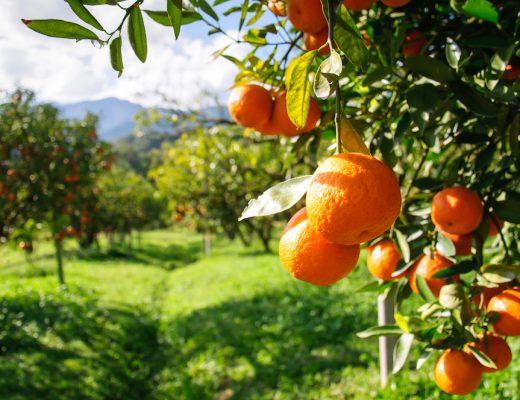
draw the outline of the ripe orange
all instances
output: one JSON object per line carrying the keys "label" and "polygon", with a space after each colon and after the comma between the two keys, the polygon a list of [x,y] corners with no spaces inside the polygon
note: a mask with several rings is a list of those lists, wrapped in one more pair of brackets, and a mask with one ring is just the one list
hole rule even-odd
{"label": "ripe orange", "polygon": [[489,302],[487,309],[488,312],[494,311],[499,313],[498,320],[493,325],[493,329],[497,334],[505,336],[520,336],[520,288],[511,288],[513,289],[508,289],[493,297]]}
{"label": "ripe orange", "polygon": [[[504,221],[499,218],[495,213],[492,213],[491,217],[489,219],[489,229],[488,236],[494,236],[498,235],[500,229],[501,230],[502,229],[504,225]],[[498,223],[498,228],[497,226]]]}
{"label": "ripe orange", "polygon": [[[510,363],[512,359],[512,353],[510,347],[504,339],[494,334],[489,334],[485,337],[481,334],[478,342],[470,342],[467,346],[473,347],[483,352],[494,362],[497,367],[496,369],[487,367],[481,365],[482,371],[486,373],[498,372],[506,368]],[[471,354],[468,348],[466,349],[467,354]]]}
{"label": "ripe orange", "polygon": [[328,158],[319,166],[315,172],[306,197],[309,220],[313,228],[327,239],[339,244],[350,245],[365,242],[373,239],[387,230],[394,222],[399,214],[401,205],[401,198],[399,184],[392,170],[382,162],[372,156],[354,152],[342,154],[338,154]]}
{"label": "ripe orange", "polygon": [[282,265],[297,279],[321,286],[333,284],[343,278],[354,269],[359,257],[360,245],[348,246],[338,245],[325,239],[311,228],[304,208],[294,215],[288,223],[280,240],[279,247],[279,255]]}
{"label": "ripe orange", "polygon": [[272,136],[276,135],[280,133],[280,131],[273,123],[271,118],[267,123],[255,129],[257,130],[257,131],[266,136]]}
{"label": "ripe orange", "polygon": [[478,227],[481,222],[483,215],[483,207],[481,199],[477,193],[470,189],[463,187],[450,187],[442,190],[435,195],[432,202],[431,215],[433,222],[438,229],[448,233],[461,235],[470,233]]}
{"label": "ripe orange", "polygon": [[287,14],[288,18],[296,29],[303,32],[312,33],[316,33],[327,27],[327,22],[323,13],[322,4],[320,0],[287,0]]}
{"label": "ripe orange", "polygon": [[399,262],[402,257],[397,247],[393,241],[389,239],[385,239],[368,248],[367,260],[366,261],[369,272],[375,277],[385,281],[396,280],[406,273],[401,274],[400,276],[392,277],[392,274],[395,270]]}
{"label": "ripe orange", "polygon": [[473,302],[479,307],[486,309],[490,301],[495,295],[499,294],[504,291],[504,287],[500,286],[494,288],[482,287],[479,293],[472,296]]}
{"label": "ripe orange", "polygon": [[465,395],[470,393],[476,390],[480,384],[482,379],[482,370],[479,362],[472,356],[462,351],[449,349],[443,352],[436,362],[434,369],[434,380],[438,387],[445,392],[450,394]]}
{"label": "ripe orange", "polygon": [[230,96],[228,103],[228,108],[231,116],[236,122],[242,126],[252,128],[257,128],[267,123],[271,117],[273,102],[270,92],[261,86],[253,84],[246,84],[234,88]]}
{"label": "ripe orange", "polygon": [[396,8],[404,6],[410,2],[412,0],[381,0],[383,4],[387,5],[388,6]]}
{"label": "ripe orange", "polygon": [[[308,51],[315,50],[319,49],[327,43],[328,39],[328,30],[327,28],[315,34],[308,33],[304,33],[303,37],[305,49]],[[330,53],[330,49],[329,46],[325,46],[317,53],[320,55],[325,55]]]}
{"label": "ripe orange", "polygon": [[353,11],[359,11],[367,9],[371,7],[377,0],[344,0],[343,2],[346,8]]}
{"label": "ripe orange", "polygon": [[455,246],[456,252],[456,256],[466,256],[471,254],[472,244],[472,238],[471,234],[461,235],[452,234],[442,231],[438,231],[441,235],[451,240]]}
{"label": "ripe orange", "polygon": [[418,56],[427,43],[428,41],[422,32],[418,30],[413,30],[406,33],[405,37],[402,50],[404,56],[408,57],[409,56]]}
{"label": "ripe orange", "polygon": [[285,1],[279,0],[269,0],[268,3],[268,7],[271,12],[278,16],[283,17],[287,15],[286,6],[287,8]]}
{"label": "ripe orange", "polygon": [[277,96],[274,102],[274,107],[271,121],[278,131],[284,135],[289,137],[296,136],[309,131],[315,128],[321,116],[319,105],[315,99],[311,97],[310,100],[309,109],[306,124],[302,129],[299,129],[293,124],[288,115],[287,109],[286,92],[284,91]]}
{"label": "ripe orange", "polygon": [[433,258],[425,254],[420,258],[412,268],[409,279],[409,283],[411,288],[415,293],[419,293],[416,282],[416,275],[422,276],[425,280],[433,294],[437,297],[439,296],[441,288],[446,284],[446,280],[442,278],[431,278],[435,273],[441,270],[449,267],[453,265],[453,263],[435,251]]}

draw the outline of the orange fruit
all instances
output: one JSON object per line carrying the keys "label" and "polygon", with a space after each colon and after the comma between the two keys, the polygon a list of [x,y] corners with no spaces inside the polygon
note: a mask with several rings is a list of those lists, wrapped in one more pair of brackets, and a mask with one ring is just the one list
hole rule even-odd
{"label": "orange fruit", "polygon": [[480,292],[472,296],[473,302],[479,307],[482,305],[482,309],[486,309],[488,305],[490,300],[496,295],[500,293],[504,290],[504,287],[500,286],[494,288],[482,287],[480,288]]}
{"label": "orange fruit", "polygon": [[285,1],[279,0],[269,0],[268,3],[268,7],[270,11],[274,14],[278,16],[283,17],[287,15],[286,6],[287,8]]}
{"label": "orange fruit", "polygon": [[449,267],[453,265],[453,263],[435,251],[433,258],[425,254],[417,261],[410,272],[409,283],[411,288],[415,293],[419,293],[416,282],[416,275],[422,276],[425,280],[433,294],[437,297],[439,296],[441,288],[447,283],[445,279],[441,278],[431,278],[435,273],[441,270]]}
{"label": "orange fruit", "polygon": [[418,56],[427,43],[428,41],[422,32],[418,30],[413,30],[406,33],[405,37],[402,50],[404,56],[408,57],[409,56]]}
{"label": "orange fruit", "polygon": [[449,394],[464,395],[468,394],[476,390],[480,384],[482,379],[482,370],[479,362],[472,356],[462,351],[449,349],[443,352],[436,362],[434,369],[434,381],[440,389]]}
{"label": "orange fruit", "polygon": [[[327,28],[315,34],[308,33],[304,33],[303,37],[305,49],[308,51],[321,49],[320,48],[328,43],[328,30]],[[330,53],[330,49],[329,46],[325,46],[317,53],[320,55],[325,55]]]}
{"label": "orange fruit", "polygon": [[276,135],[280,133],[278,129],[273,123],[271,119],[267,122],[267,123],[255,129],[257,130],[257,131],[266,136],[272,136]]}
{"label": "orange fruit", "polygon": [[234,88],[230,96],[228,103],[229,112],[234,121],[244,127],[253,128],[257,128],[262,126],[268,122],[271,116],[273,104],[271,94],[267,89],[255,84],[246,84]]}
{"label": "orange fruit", "polygon": [[347,9],[354,11],[359,11],[367,9],[371,7],[377,0],[344,0],[343,3]]}
{"label": "orange fruit", "polygon": [[319,106],[316,100],[311,97],[310,100],[309,109],[306,123],[303,128],[299,129],[293,124],[288,115],[287,109],[286,92],[284,91],[279,94],[275,99],[271,122],[276,127],[279,132],[286,136],[292,137],[310,131],[316,127],[321,115]]}
{"label": "orange fruit", "polygon": [[279,256],[282,264],[292,276],[300,280],[321,286],[333,284],[343,278],[354,269],[359,257],[360,245],[348,246],[338,245],[323,238],[312,229],[307,218],[306,210],[304,207],[290,219],[282,235],[279,245]]}
{"label": "orange fruit", "polygon": [[375,277],[385,281],[396,280],[406,273],[406,271],[399,276],[391,277],[402,257],[397,247],[393,241],[389,239],[385,239],[369,247],[366,261],[369,272]]}
{"label": "orange fruit", "polygon": [[300,31],[310,33],[316,33],[327,27],[327,22],[324,15],[321,0],[287,0],[287,16],[295,28]]}
{"label": "orange fruit", "polygon": [[461,235],[470,233],[478,227],[481,222],[483,215],[483,207],[481,199],[475,191],[464,187],[450,187],[442,190],[435,195],[432,201],[431,214],[432,220],[436,227],[440,230],[448,233]]}
{"label": "orange fruit", "polygon": [[339,244],[350,245],[365,242],[373,239],[385,232],[394,222],[399,214],[401,205],[401,197],[399,184],[393,171],[386,164],[371,156],[359,153],[350,152],[329,157],[316,169],[306,197],[309,220],[313,228],[327,239]]}
{"label": "orange fruit", "polygon": [[442,231],[438,231],[441,235],[451,240],[455,246],[456,252],[456,256],[466,256],[471,254],[472,244],[472,234],[460,235],[452,234]]}
{"label": "orange fruit", "polygon": [[404,6],[410,2],[412,0],[381,0],[383,4],[387,5],[387,6],[396,8]]}
{"label": "orange fruit", "polygon": [[[499,218],[495,213],[492,213],[491,217],[489,219],[489,229],[488,236],[494,236],[498,235],[500,229],[501,230],[502,229],[504,225],[504,221]],[[498,223],[498,228],[497,226]]]}
{"label": "orange fruit", "polygon": [[498,320],[493,325],[493,329],[497,334],[505,336],[520,336],[520,288],[513,288],[505,290],[499,294],[494,296],[489,302],[487,310],[489,312],[493,311],[499,314]]}
{"label": "orange fruit", "polygon": [[[497,367],[496,369],[487,367],[481,365],[481,368],[484,373],[498,372],[506,368],[512,360],[512,353],[510,347],[504,339],[494,334],[488,334],[485,338],[482,334],[478,336],[479,342],[472,342],[467,345],[483,352],[494,362]],[[464,350],[469,354],[471,354],[469,349]]]}

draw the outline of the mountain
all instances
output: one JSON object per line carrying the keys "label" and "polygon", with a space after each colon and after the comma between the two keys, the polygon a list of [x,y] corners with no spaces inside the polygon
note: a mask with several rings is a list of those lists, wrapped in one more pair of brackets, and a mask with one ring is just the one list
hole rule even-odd
{"label": "mountain", "polygon": [[134,115],[138,112],[145,109],[143,106],[124,100],[112,97],[99,100],[78,102],[79,103],[59,104],[56,105],[60,111],[61,116],[67,119],[82,119],[89,112],[99,116],[99,122],[98,135],[103,140],[111,142],[119,138],[132,134],[135,127]]}
{"label": "mountain", "polygon": [[[73,103],[68,103],[56,104],[62,117],[68,119],[82,119],[89,112],[99,116],[98,136],[104,141],[113,142],[125,137],[132,135],[135,127],[135,122],[134,118],[137,112],[147,109],[144,106],[121,99],[111,97],[98,100]],[[195,123],[186,123],[176,129],[172,124],[165,121],[162,121],[148,128],[145,133],[154,132],[167,133],[178,136],[180,130],[186,129],[198,124]],[[210,120],[229,120],[230,118],[227,108],[218,107],[208,107],[201,111],[200,117]],[[208,126],[207,122],[204,126]]]}

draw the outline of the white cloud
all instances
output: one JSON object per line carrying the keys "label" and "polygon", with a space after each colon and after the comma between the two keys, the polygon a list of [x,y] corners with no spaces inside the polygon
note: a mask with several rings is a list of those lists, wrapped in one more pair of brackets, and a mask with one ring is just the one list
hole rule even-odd
{"label": "white cloud", "polygon": [[[232,83],[236,69],[229,61],[222,59],[209,63],[212,53],[230,43],[230,39],[217,35],[202,40],[182,34],[178,41],[174,40],[172,30],[158,25],[150,20],[146,20],[148,39],[148,60],[144,65],[136,58],[127,40],[123,49],[125,69],[123,76],[119,80],[109,64],[108,48],[99,49],[85,41],[77,43],[71,40],[56,39],[42,36],[26,28],[21,22],[21,18],[31,19],[60,18],[77,21],[63,0],[45,0],[45,6],[41,0],[3,0],[2,11],[0,15],[0,88],[10,90],[19,85],[35,90],[40,99],[48,101],[69,102],[113,96],[146,104],[157,104],[160,100],[159,91],[183,106],[192,107],[197,105],[203,90],[222,94]],[[95,14],[105,26],[115,27],[122,15],[116,8],[104,7],[93,11],[103,10],[102,15]],[[240,59],[248,51],[247,47],[234,45],[229,52]],[[147,8],[160,9],[164,3],[159,0],[147,0]],[[204,26],[200,25],[200,29],[205,30]]]}

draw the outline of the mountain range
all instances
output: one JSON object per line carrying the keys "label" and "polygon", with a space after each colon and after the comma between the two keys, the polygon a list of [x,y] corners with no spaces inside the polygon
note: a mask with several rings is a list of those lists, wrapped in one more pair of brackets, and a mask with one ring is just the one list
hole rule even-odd
{"label": "mountain range", "polygon": [[[99,116],[98,135],[102,141],[113,142],[133,134],[136,125],[135,118],[135,114],[146,109],[143,105],[113,97],[98,100],[77,102],[78,103],[67,103],[55,104],[60,111],[62,117],[68,119],[82,119],[89,112]],[[226,109],[219,107],[208,107],[200,112],[205,118],[214,119],[230,119]],[[179,132],[169,123],[164,122],[150,127],[145,133],[153,131],[163,133],[169,133],[177,136]]]}

